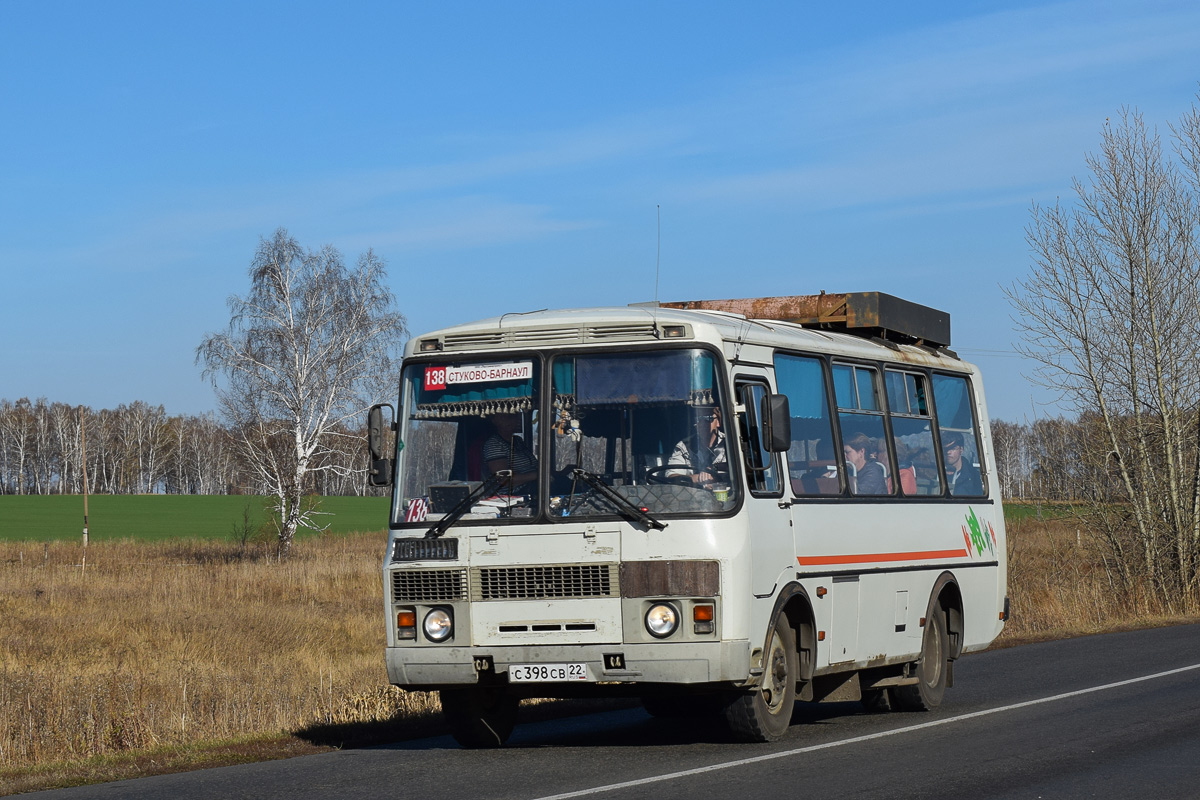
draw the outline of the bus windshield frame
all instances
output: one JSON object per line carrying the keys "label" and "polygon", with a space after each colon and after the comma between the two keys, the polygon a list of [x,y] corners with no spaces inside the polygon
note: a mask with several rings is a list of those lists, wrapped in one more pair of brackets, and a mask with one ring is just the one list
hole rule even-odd
{"label": "bus windshield frame", "polygon": [[[398,423],[396,480],[392,528],[430,528],[499,469],[513,472],[490,497],[479,498],[455,523],[465,525],[547,524],[572,519],[630,519],[630,505],[656,518],[732,515],[741,503],[736,438],[725,420],[732,420],[722,356],[713,349],[692,343],[688,346],[548,352],[498,352],[411,359],[403,367]],[[599,480],[611,491],[600,491]]]}

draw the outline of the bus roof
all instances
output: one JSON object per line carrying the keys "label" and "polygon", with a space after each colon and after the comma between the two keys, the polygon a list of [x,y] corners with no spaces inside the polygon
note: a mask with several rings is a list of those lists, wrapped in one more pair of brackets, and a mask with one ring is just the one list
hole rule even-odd
{"label": "bus roof", "polygon": [[650,303],[628,306],[573,308],[516,312],[432,331],[409,340],[405,350],[405,357],[440,352],[447,354],[485,353],[501,349],[524,349],[614,344],[631,345],[683,341],[724,342],[830,354],[865,359],[906,362],[923,366],[975,370],[946,347],[902,343],[868,335],[866,328],[855,332],[811,327],[802,322],[751,318],[742,313],[708,308],[681,308]]}

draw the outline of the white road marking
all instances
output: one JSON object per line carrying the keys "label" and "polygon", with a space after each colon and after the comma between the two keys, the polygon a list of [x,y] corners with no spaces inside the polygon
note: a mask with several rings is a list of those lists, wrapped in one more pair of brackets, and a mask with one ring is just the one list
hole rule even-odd
{"label": "white road marking", "polygon": [[1200,663],[1188,666],[1144,676],[1018,703],[909,726],[771,754],[742,759],[676,772],[629,781],[543,797],[535,800],[566,800],[651,784],[723,770],[882,738],[939,726],[1041,704],[1050,703],[1070,698],[1170,676],[1200,668]]}

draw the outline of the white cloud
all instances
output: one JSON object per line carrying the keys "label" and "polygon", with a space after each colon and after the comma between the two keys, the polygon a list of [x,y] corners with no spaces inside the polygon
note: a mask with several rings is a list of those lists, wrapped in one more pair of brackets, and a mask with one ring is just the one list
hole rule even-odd
{"label": "white cloud", "polygon": [[892,34],[845,51],[811,53],[771,75],[746,76],[723,87],[724,96],[712,104],[724,113],[706,120],[703,112],[692,117],[710,141],[723,140],[731,153],[746,154],[724,168],[698,176],[678,175],[671,180],[669,196],[675,203],[744,204],[789,203],[800,209],[832,209],[920,202],[947,203],[946,195],[975,194],[986,198],[1042,191],[1050,174],[1063,183],[1082,166],[1082,153],[1094,142],[1105,115],[1120,106],[1095,89],[1129,79],[1147,94],[1157,94],[1147,78],[1160,61],[1191,65],[1200,53],[1200,6],[1159,4],[1149,6],[1066,3],[1046,7],[1009,11]]}

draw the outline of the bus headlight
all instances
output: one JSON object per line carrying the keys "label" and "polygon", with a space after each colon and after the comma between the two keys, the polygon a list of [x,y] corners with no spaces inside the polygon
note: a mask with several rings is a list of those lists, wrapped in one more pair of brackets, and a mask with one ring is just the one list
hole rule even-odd
{"label": "bus headlight", "polygon": [[661,602],[653,604],[648,610],[644,619],[645,626],[650,635],[656,638],[665,638],[671,636],[679,626],[679,616],[674,606],[668,603]]}
{"label": "bus headlight", "polygon": [[424,618],[423,626],[426,637],[433,642],[443,642],[451,637],[453,630],[453,621],[449,611],[441,608],[434,608]]}

